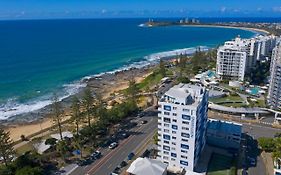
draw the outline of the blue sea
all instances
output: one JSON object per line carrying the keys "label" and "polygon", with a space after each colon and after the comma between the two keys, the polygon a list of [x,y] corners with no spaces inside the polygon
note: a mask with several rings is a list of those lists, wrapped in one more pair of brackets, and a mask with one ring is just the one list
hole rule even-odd
{"label": "blue sea", "polygon": [[80,81],[85,77],[91,76],[105,72],[123,69],[129,66],[141,66],[153,61],[149,55],[177,49],[188,48],[193,48],[199,46],[212,47],[216,47],[225,41],[233,38],[239,35],[244,38],[249,38],[257,33],[238,29],[191,27],[182,27],[178,26],[162,27],[140,27],[139,24],[146,22],[147,19],[74,19],[72,20],[33,20],[11,21],[0,21],[0,119],[6,119],[14,115],[20,114],[39,109],[51,103],[50,98],[54,92],[59,93],[60,97],[63,98],[78,92],[81,87],[86,86]]}

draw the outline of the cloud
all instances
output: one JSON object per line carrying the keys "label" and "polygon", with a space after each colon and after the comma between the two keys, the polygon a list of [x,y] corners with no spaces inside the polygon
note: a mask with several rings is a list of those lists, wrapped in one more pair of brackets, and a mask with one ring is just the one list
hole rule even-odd
{"label": "cloud", "polygon": [[104,9],[100,12],[103,14],[107,13],[107,11],[108,10]]}
{"label": "cloud", "polygon": [[279,7],[273,7],[273,11],[276,12],[281,12],[281,6]]}
{"label": "cloud", "polygon": [[225,7],[221,7],[220,11],[223,13],[228,9]]}

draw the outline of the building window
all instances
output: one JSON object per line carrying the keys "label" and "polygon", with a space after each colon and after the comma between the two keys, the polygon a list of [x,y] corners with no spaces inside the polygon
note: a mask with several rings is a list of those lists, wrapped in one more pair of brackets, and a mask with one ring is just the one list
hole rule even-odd
{"label": "building window", "polygon": [[163,138],[167,140],[170,140],[170,136],[165,134],[163,134]]}
{"label": "building window", "polygon": [[182,130],[189,130],[189,128],[187,127],[182,127]]}
{"label": "building window", "polygon": [[189,112],[191,110],[187,109],[183,109],[183,112]]}
{"label": "building window", "polygon": [[188,139],[182,139],[183,142],[188,142]]}
{"label": "building window", "polygon": [[164,127],[169,127],[169,124],[164,124]]}
{"label": "building window", "polygon": [[160,121],[158,124],[159,125],[161,125]]}
{"label": "building window", "polygon": [[182,119],[186,120],[190,120],[191,117],[188,115],[184,115],[183,113],[182,118]]}
{"label": "building window", "polygon": [[172,135],[172,139],[176,140],[175,139],[177,138],[173,136]]}
{"label": "building window", "polygon": [[169,155],[169,152],[165,151],[163,151],[164,154]]}
{"label": "building window", "polygon": [[176,110],[177,108],[178,107],[173,107],[173,110]]}
{"label": "building window", "polygon": [[165,145],[166,144],[169,144],[169,141],[164,140]]}
{"label": "building window", "polygon": [[171,150],[175,151],[177,149],[174,147],[172,147]]}
{"label": "building window", "polygon": [[181,148],[185,149],[189,149],[189,146],[184,144],[181,144]]}
{"label": "building window", "polygon": [[177,120],[175,119],[171,120],[174,122],[177,122]]}
{"label": "building window", "polygon": [[164,110],[171,111],[171,106],[165,105],[164,106]]}
{"label": "building window", "polygon": [[164,132],[169,133],[169,130],[168,129],[164,129]]}
{"label": "building window", "polygon": [[172,145],[176,145],[176,143],[174,142],[172,142]]}
{"label": "building window", "polygon": [[180,164],[185,165],[183,166],[188,166],[188,163],[189,162],[185,161],[180,160]]}
{"label": "building window", "polygon": [[172,131],[172,134],[176,134],[176,131]]}
{"label": "building window", "polygon": [[170,115],[170,113],[168,112],[164,112],[164,115]]}
{"label": "building window", "polygon": [[190,123],[186,121],[182,121],[183,124],[185,124],[189,125]]}
{"label": "building window", "polygon": [[164,150],[169,151],[170,151],[170,147],[169,146],[165,146],[164,144],[163,148]]}
{"label": "building window", "polygon": [[187,138],[189,138],[191,136],[187,133],[181,133],[181,136]]}
{"label": "building window", "polygon": [[169,123],[171,123],[171,119],[169,118],[164,117],[164,122]]}
{"label": "building window", "polygon": [[181,158],[188,159],[188,157],[186,156],[181,155]]}
{"label": "building window", "polygon": [[175,113],[173,113],[173,116],[177,116],[177,114]]}
{"label": "building window", "polygon": [[187,153],[189,151],[183,150],[180,151],[183,153]]}
{"label": "building window", "polygon": [[177,156],[177,154],[175,153],[171,153],[171,156],[176,158]]}
{"label": "building window", "polygon": [[164,161],[165,160],[168,160],[168,157],[167,156],[163,156]]}
{"label": "building window", "polygon": [[172,125],[172,129],[173,129],[177,130],[178,128],[178,126],[176,125]]}
{"label": "building window", "polygon": [[175,161],[177,159],[171,158],[171,161]]}

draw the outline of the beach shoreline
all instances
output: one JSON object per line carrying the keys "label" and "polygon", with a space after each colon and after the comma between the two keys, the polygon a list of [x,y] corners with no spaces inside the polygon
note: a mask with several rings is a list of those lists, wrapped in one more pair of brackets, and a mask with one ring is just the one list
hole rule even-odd
{"label": "beach shoreline", "polygon": [[[126,70],[120,71],[113,73],[107,73],[84,80],[88,87],[94,92],[98,93],[106,100],[111,100],[111,94],[116,93],[128,87],[128,81],[134,78],[137,83],[141,82],[144,78],[148,76],[156,66],[155,64],[153,64],[140,68],[133,68]],[[19,141],[22,135],[26,136],[26,137],[47,129],[53,126],[51,111],[51,104],[45,107],[36,111],[16,116],[5,121],[1,121],[0,126],[6,131],[10,131],[10,136],[13,141]],[[81,91],[62,100],[62,105],[65,112],[65,120],[69,118],[71,99],[75,96],[81,97],[83,93],[83,88]]]}
{"label": "beach shoreline", "polygon": [[261,34],[265,35],[269,35],[271,33],[263,29],[254,28],[244,27],[240,26],[242,27],[230,26],[225,25],[211,24],[192,24],[190,25],[181,25],[184,26],[199,27],[216,27],[223,28],[238,29],[249,31],[255,32]]}

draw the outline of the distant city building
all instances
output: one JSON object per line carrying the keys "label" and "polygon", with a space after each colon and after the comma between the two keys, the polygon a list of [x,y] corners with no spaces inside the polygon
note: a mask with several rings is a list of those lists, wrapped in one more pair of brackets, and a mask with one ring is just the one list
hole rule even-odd
{"label": "distant city building", "polygon": [[273,51],[273,52],[271,60],[270,73],[270,79],[268,97],[268,103],[271,108],[276,109],[281,109],[281,46],[279,43],[278,47],[277,45]]}
{"label": "distant city building", "polygon": [[167,91],[159,101],[158,128],[158,159],[167,164],[171,167],[180,169],[184,169],[189,171],[193,171],[198,162],[201,153],[205,145],[206,141],[205,135],[206,134],[208,103],[208,91],[203,87],[186,84],[178,84]]}
{"label": "distant city building", "polygon": [[241,124],[226,121],[210,119],[208,121],[207,127],[207,131],[206,135],[207,139],[207,143],[210,145],[219,147],[228,148],[239,149],[241,140],[242,126]]}
{"label": "distant city building", "polygon": [[248,39],[242,39],[239,37],[235,38],[234,40],[225,42],[223,46],[219,47],[217,54],[217,64],[216,68],[217,70],[217,74],[223,79],[235,80],[244,81],[245,73],[249,73],[251,69],[256,66],[257,61],[261,61],[266,59],[270,57],[273,49],[276,45],[277,37],[273,35],[267,36],[263,36],[261,35],[254,38]]}
{"label": "distant city building", "polygon": [[166,175],[167,173],[167,165],[158,160],[145,158],[137,158],[130,166],[127,171],[126,171],[128,175]]}

